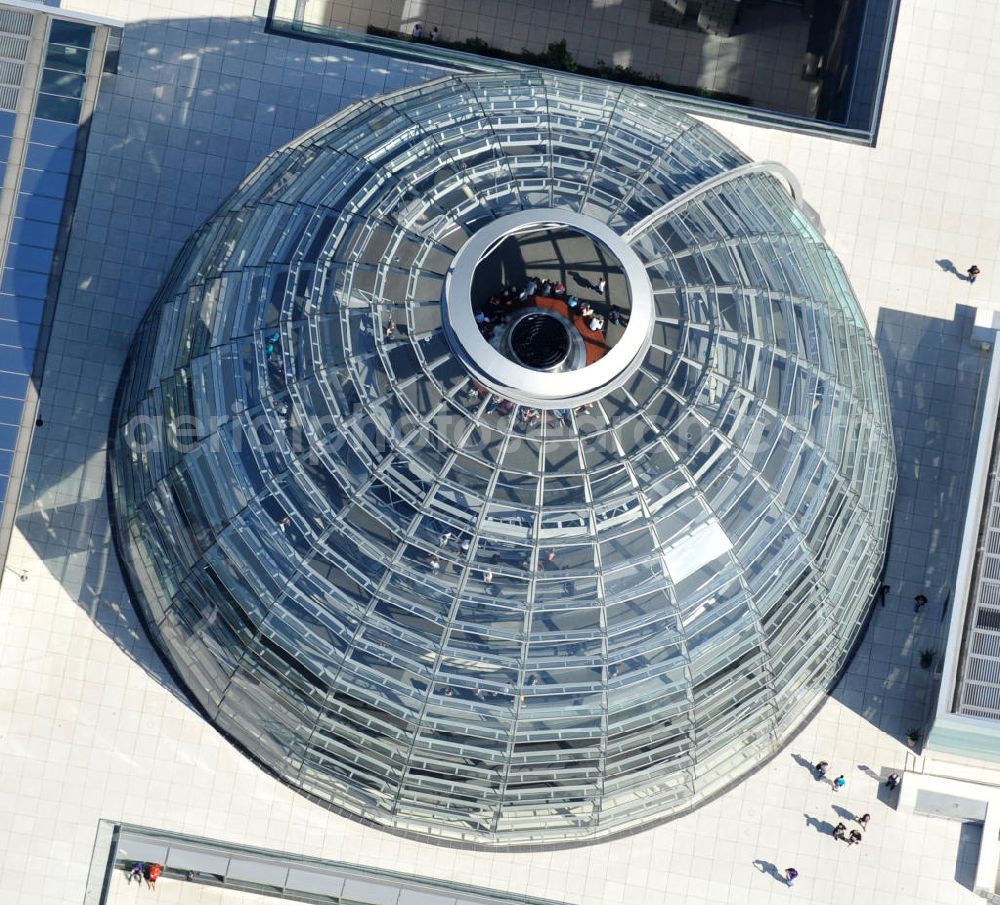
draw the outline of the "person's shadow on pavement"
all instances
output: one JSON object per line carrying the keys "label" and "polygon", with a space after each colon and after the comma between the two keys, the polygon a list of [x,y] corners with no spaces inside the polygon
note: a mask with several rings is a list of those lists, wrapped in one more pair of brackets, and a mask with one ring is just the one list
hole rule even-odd
{"label": "person's shadow on pavement", "polygon": [[841,819],[848,821],[853,821],[856,819],[856,815],[851,811],[838,805],[832,805],[832,808]]}
{"label": "person's shadow on pavement", "polygon": [[[946,258],[941,258],[934,262],[939,267],[946,273],[952,273],[964,283],[974,283],[973,274],[969,273],[959,273],[954,261],[950,261]],[[980,276],[977,272],[974,276]]]}
{"label": "person's shadow on pavement", "polygon": [[867,776],[880,782],[882,781],[881,776],[872,769],[866,765],[860,764],[857,769]]}
{"label": "person's shadow on pavement", "polygon": [[797,753],[793,753],[792,757],[798,765],[807,770],[812,774],[815,780],[819,781],[825,778],[816,772],[815,765],[809,760]]}
{"label": "person's shadow on pavement", "polygon": [[828,822],[807,814],[803,814],[806,819],[806,824],[815,828],[817,832],[827,835],[832,835],[834,828],[832,824]]}
{"label": "person's shadow on pavement", "polygon": [[768,874],[778,881],[787,885],[786,879],[780,870],[772,863],[757,858],[753,863],[757,870],[764,874]]}

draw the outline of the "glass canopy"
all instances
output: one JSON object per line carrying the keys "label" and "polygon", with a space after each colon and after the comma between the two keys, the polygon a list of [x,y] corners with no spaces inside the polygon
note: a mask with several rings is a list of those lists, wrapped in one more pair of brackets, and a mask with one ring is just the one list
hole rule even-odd
{"label": "glass canopy", "polygon": [[[213,724],[269,771],[321,803],[400,832],[477,846],[561,845],[609,837],[691,809],[777,752],[832,683],[863,623],[884,555],[895,470],[883,368],[843,270],[777,177],[757,167],[712,129],[633,89],[536,72],[447,78],[353,106],[269,157],[188,242],[140,328],[119,391],[110,454],[117,545],[137,604],[158,646]],[[497,286],[520,311],[566,303],[571,293],[614,322],[616,297],[630,299],[629,321],[607,356],[544,381],[583,379],[605,368],[581,402],[573,385],[536,404],[500,391],[491,371],[447,329],[448,305],[483,306],[456,274],[456,255],[503,217],[544,210],[599,224],[639,267],[629,275],[579,263],[558,241],[527,263],[538,288]],[[610,335],[610,322],[588,336],[569,307],[557,310],[572,341]],[[529,366],[550,360],[528,349]]]}

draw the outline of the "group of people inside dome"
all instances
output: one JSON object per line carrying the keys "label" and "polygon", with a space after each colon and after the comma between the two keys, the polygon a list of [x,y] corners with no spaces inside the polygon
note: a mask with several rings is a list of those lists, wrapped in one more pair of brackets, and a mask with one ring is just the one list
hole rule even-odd
{"label": "group of people inside dome", "polygon": [[[558,408],[543,410],[527,406],[519,406],[516,417],[518,424],[524,431],[538,426],[544,421],[551,428],[566,426],[569,422],[570,408]],[[514,409],[517,404],[497,393],[493,393],[486,387],[473,379],[466,393],[474,407],[478,408],[479,404],[488,397],[488,402],[485,409],[486,414],[496,414],[500,417],[507,417]],[[591,412],[591,403],[577,407],[575,411],[582,413]]]}
{"label": "group of people inside dome", "polygon": [[[493,565],[501,565],[508,569],[514,565],[524,572],[549,573],[562,571],[563,567],[557,561],[558,555],[555,546],[525,554],[523,558],[511,560],[505,555],[490,555],[487,544],[481,543],[474,556],[479,562],[479,578],[487,592],[495,597],[501,596],[501,590],[494,583]],[[440,536],[437,550],[431,550],[427,558],[427,568],[431,574],[440,575],[453,571],[457,574],[461,571],[463,562],[471,551],[471,538],[445,529]],[[564,591],[571,596],[574,591],[574,583],[569,580],[564,583]]]}
{"label": "group of people inside dome", "polygon": [[526,285],[520,288],[506,283],[498,293],[494,294],[476,314],[475,319],[481,334],[488,343],[493,340],[496,330],[504,326],[512,312],[534,305],[536,297],[551,298],[564,301],[571,317],[579,315],[590,330],[596,332],[605,332],[608,323],[625,327],[628,321],[628,313],[615,306],[609,306],[606,315],[599,312],[593,303],[582,301],[574,294],[569,293],[563,282],[529,276]]}
{"label": "group of people inside dome", "polygon": [[476,313],[475,319],[481,334],[488,343],[492,340],[497,329],[505,325],[509,316],[513,311],[533,305],[536,296],[564,299],[571,310],[579,306],[579,301],[574,294],[568,296],[565,284],[561,281],[554,283],[546,279],[541,281],[536,277],[529,277],[525,286],[520,288],[506,283],[498,293],[491,296],[483,308]]}

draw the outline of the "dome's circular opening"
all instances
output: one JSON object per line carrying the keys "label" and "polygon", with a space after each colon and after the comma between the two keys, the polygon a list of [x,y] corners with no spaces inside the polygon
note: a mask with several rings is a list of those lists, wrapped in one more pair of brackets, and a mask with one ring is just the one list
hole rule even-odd
{"label": "dome's circular opening", "polygon": [[[545,226],[508,235],[487,250],[474,269],[470,296],[476,320],[484,337],[494,348],[517,363],[536,370],[575,370],[598,362],[620,341],[629,322],[632,305],[631,289],[619,259],[605,243],[574,227]],[[556,343],[557,327],[552,323],[543,326],[545,318],[533,318],[522,327],[517,315],[529,308],[557,315],[556,322],[569,329],[569,341],[562,356],[556,360],[554,348],[542,357],[546,363],[535,363],[516,351],[512,331],[514,321],[522,337],[536,324],[538,329],[548,331]],[[571,354],[575,346],[582,354]]]}
{"label": "dome's circular opening", "polygon": [[563,209],[533,209],[502,216],[477,232],[457,253],[450,268],[442,300],[443,326],[457,356],[473,376],[503,398],[539,408],[562,408],[591,401],[623,382],[636,368],[650,342],[653,324],[651,283],[638,256],[609,226],[585,215]]}
{"label": "dome's circular opening", "polygon": [[518,320],[509,333],[509,340],[510,349],[516,359],[523,365],[538,370],[550,370],[560,366],[570,352],[570,336],[564,322],[546,311],[532,311]]}

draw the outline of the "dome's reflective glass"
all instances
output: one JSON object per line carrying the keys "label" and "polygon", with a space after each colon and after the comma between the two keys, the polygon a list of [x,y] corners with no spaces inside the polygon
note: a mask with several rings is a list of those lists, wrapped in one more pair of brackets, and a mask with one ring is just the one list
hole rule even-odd
{"label": "dome's reflective glass", "polygon": [[[317,799],[397,830],[483,845],[554,844],[599,838],[689,809],[778,749],[835,676],[862,622],[883,556],[895,474],[884,381],[875,349],[843,271],[779,181],[710,129],[662,102],[627,88],[538,73],[446,79],[357,105],[268,158],[189,242],[139,331],[120,391],[110,454],[118,547],[140,608],[159,646],[214,723],[273,773]],[[493,301],[447,277],[460,249],[503,217],[545,210],[546,229],[524,228],[495,279],[498,297],[518,273],[554,284],[526,328],[474,322]],[[479,341],[525,356],[530,386],[508,385],[476,360]],[[571,293],[609,321],[596,328],[564,304]],[[602,339],[575,370],[557,363]],[[511,308],[523,320],[526,303],[515,284]],[[566,230],[577,218],[593,241]],[[577,383],[600,375],[576,398]]]}

